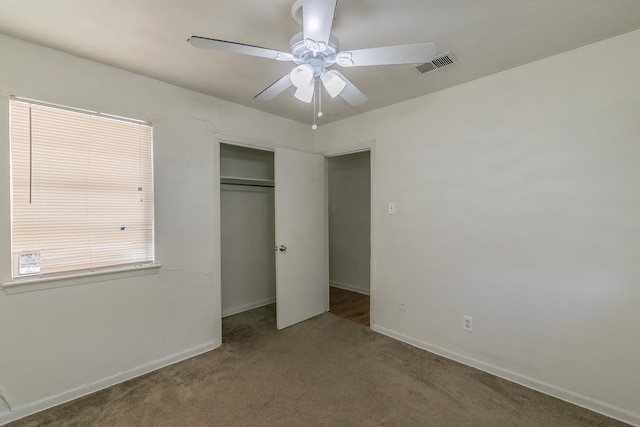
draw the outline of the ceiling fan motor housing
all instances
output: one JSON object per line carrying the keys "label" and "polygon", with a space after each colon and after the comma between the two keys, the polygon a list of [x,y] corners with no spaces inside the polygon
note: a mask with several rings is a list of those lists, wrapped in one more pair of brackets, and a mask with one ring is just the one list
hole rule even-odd
{"label": "ceiling fan motor housing", "polygon": [[302,31],[293,36],[290,42],[290,49],[294,62],[299,65],[304,64],[310,64],[314,69],[316,77],[322,74],[325,68],[334,64],[336,60],[336,56],[339,51],[339,42],[334,36],[330,36],[329,41],[325,49],[319,52],[315,52],[310,49],[305,42]]}

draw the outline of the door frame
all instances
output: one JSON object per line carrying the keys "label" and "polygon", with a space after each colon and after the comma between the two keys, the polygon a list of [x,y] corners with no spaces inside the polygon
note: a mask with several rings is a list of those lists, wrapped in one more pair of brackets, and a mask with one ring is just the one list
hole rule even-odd
{"label": "door frame", "polygon": [[[375,160],[375,140],[368,140],[356,144],[328,149],[324,154],[325,158],[325,186],[326,190],[325,199],[325,211],[329,212],[328,181],[328,163],[326,159],[365,151],[369,151],[370,155],[370,191],[371,195],[370,218],[370,327],[373,331],[375,327],[376,305],[377,296],[376,287],[376,248],[375,241],[376,201]],[[328,241],[329,233],[328,214],[325,227],[326,231],[325,244],[326,248],[327,288],[329,287],[329,248]],[[327,298],[327,307],[329,306],[329,302]]]}

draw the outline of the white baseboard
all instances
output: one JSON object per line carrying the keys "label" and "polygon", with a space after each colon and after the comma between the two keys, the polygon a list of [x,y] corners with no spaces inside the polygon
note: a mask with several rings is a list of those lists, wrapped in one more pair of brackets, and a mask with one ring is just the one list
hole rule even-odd
{"label": "white baseboard", "polygon": [[398,332],[373,324],[370,328],[374,331],[430,352],[461,363],[548,395],[607,416],[640,427],[640,413],[635,413],[556,386],[545,382],[541,381],[468,357],[408,336]]}
{"label": "white baseboard", "polygon": [[226,317],[246,311],[268,305],[276,302],[276,298],[273,297],[236,307],[229,308],[222,311],[222,318]]}
{"label": "white baseboard", "polygon": [[348,284],[343,283],[334,281],[330,281],[329,284],[334,287],[341,289],[350,291],[366,295],[370,295],[370,289],[355,286]]}
{"label": "white baseboard", "polygon": [[72,389],[59,394],[47,397],[43,399],[14,408],[7,412],[0,414],[0,425],[2,425],[67,402],[90,394],[103,389],[123,382],[159,369],[217,348],[220,344],[211,342],[170,356],[150,362],[127,371]]}

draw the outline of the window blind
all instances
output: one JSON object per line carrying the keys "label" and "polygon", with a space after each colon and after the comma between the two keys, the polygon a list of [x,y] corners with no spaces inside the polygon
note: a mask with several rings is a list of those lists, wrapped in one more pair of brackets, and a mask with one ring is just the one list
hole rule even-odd
{"label": "window blind", "polygon": [[12,193],[11,241],[13,277],[52,274],[149,263],[154,262],[153,231],[153,213],[152,127],[146,123],[119,119],[14,98],[10,102],[10,138]]}

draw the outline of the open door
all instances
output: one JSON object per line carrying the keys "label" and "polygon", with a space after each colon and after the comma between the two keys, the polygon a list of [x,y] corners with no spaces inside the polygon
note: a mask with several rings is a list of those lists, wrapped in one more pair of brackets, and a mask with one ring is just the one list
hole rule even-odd
{"label": "open door", "polygon": [[277,328],[282,329],[322,313],[326,311],[328,284],[326,275],[325,242],[326,225],[325,214],[325,174],[324,157],[320,155],[285,149],[275,148],[275,231],[277,252],[276,261],[276,286]]}

